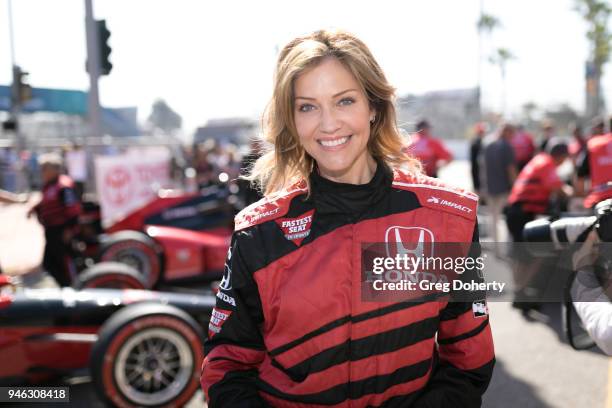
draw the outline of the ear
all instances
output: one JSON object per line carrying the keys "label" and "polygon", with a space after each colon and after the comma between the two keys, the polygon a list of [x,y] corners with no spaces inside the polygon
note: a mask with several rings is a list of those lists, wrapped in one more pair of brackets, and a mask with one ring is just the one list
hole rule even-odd
{"label": "ear", "polygon": [[371,107],[370,110],[369,115],[369,119],[370,123],[373,123],[375,121],[377,113],[375,109]]}

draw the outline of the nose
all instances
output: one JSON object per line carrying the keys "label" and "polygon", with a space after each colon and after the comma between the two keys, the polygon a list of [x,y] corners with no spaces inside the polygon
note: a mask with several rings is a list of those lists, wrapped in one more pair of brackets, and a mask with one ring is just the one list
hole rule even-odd
{"label": "nose", "polygon": [[322,108],[321,113],[320,128],[321,132],[328,134],[334,134],[340,127],[340,121],[337,114],[333,108]]}

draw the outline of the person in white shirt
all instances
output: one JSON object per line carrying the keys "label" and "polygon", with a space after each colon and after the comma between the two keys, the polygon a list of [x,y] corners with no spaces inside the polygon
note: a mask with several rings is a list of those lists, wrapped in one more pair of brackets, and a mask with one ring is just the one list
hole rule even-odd
{"label": "person in white shirt", "polygon": [[[594,265],[600,249],[600,240],[595,230],[589,233],[584,245],[574,254],[574,267],[577,273],[571,288],[571,297],[576,311],[589,335],[601,350],[608,355],[612,356],[612,281],[611,276],[604,276],[600,273],[596,273],[596,268],[602,269]],[[609,251],[608,246],[605,250]],[[603,245],[611,245],[607,243]]]}

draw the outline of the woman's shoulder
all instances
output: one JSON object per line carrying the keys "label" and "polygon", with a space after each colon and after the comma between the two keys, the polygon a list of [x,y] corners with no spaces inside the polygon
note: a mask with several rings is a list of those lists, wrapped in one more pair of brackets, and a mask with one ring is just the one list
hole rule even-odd
{"label": "woman's shoulder", "polygon": [[477,195],[467,190],[442,182],[440,179],[427,176],[421,173],[416,173],[401,169],[394,169],[394,174],[392,186],[397,189],[410,191],[414,193],[422,206],[444,211],[470,219],[475,219],[477,211],[477,207],[479,199]]}
{"label": "woman's shoulder", "polygon": [[289,210],[292,200],[296,197],[307,193],[307,187],[305,182],[301,181],[296,183],[289,187],[267,195],[258,201],[246,207],[235,216],[235,231],[243,230],[250,227],[269,221],[276,219],[285,215]]}

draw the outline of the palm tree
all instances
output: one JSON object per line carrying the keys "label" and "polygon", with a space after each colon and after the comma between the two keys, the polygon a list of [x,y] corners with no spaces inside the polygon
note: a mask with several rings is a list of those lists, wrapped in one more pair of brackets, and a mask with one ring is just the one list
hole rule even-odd
{"label": "palm tree", "polygon": [[476,25],[478,32],[478,51],[477,74],[478,98],[480,107],[480,98],[482,94],[482,66],[481,66],[483,58],[483,39],[484,35],[491,35],[496,28],[501,27],[501,23],[499,19],[492,15],[484,13],[484,0],[480,0],[480,16]]}
{"label": "palm tree", "polygon": [[506,113],[506,68],[507,62],[516,58],[512,52],[505,48],[500,48],[496,49],[493,55],[489,57],[489,62],[493,64],[498,66],[500,69],[502,80],[502,107],[501,112],[505,117]]}
{"label": "palm tree", "polygon": [[477,26],[479,33],[485,33],[490,34],[496,28],[500,27],[501,23],[499,19],[493,15],[485,14],[481,8],[481,13],[478,23],[477,21]]}
{"label": "palm tree", "polygon": [[601,90],[601,78],[603,74],[603,67],[610,58],[612,36],[608,28],[608,22],[612,9],[606,0],[575,0],[574,10],[580,13],[589,26],[587,33],[587,37],[590,43],[590,52],[589,61],[587,61],[587,80],[586,113],[587,117],[591,117],[601,113],[604,109],[604,102]]}

